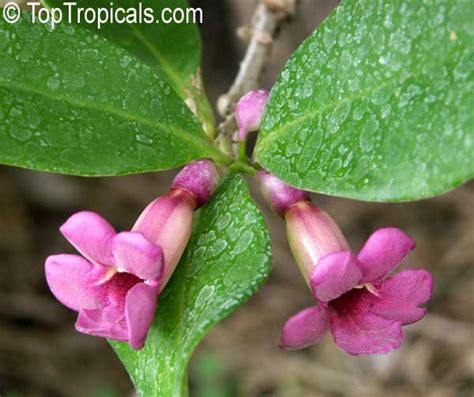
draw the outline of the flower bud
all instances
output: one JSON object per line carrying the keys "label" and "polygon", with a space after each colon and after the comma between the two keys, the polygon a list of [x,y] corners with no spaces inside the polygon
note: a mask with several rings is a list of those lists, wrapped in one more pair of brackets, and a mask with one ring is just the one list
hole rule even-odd
{"label": "flower bud", "polygon": [[255,90],[249,92],[240,99],[236,106],[235,112],[238,128],[238,140],[244,142],[249,132],[256,131],[260,128],[261,121],[263,114],[269,95],[268,91],[264,90]]}
{"label": "flower bud", "polygon": [[299,189],[291,187],[275,176],[266,171],[258,171],[257,176],[259,181],[262,194],[268,203],[276,213],[282,217],[284,217],[285,212],[295,204],[301,201],[310,201],[309,193]]}
{"label": "flower bud", "polygon": [[189,164],[182,169],[175,178],[172,185],[172,189],[180,189],[189,193],[195,201],[197,208],[208,201],[215,189],[219,178],[218,172],[213,162],[209,160],[197,160]]}

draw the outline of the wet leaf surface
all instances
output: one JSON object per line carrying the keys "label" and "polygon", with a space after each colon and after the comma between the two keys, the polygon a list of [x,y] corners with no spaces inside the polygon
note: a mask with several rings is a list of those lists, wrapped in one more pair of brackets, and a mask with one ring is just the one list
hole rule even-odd
{"label": "wet leaf surface", "polygon": [[208,157],[222,160],[223,156],[212,144],[191,112],[173,90],[153,69],[123,49],[85,29],[63,25],[51,31],[44,25],[31,23],[29,14],[25,13],[21,21],[11,26],[0,18],[0,162],[5,164],[76,175],[115,175],[166,169],[179,166],[197,158]]}
{"label": "wet leaf surface", "polygon": [[295,53],[286,66],[272,92],[257,145],[256,156],[261,165],[291,184],[312,191],[364,200],[395,201],[419,199],[436,195],[455,187],[473,176],[474,106],[474,10],[472,3],[464,1],[437,1],[397,3],[385,0],[345,1]]}
{"label": "wet leaf surface", "polygon": [[[98,8],[117,8],[141,10],[149,9],[144,17],[149,17],[159,23],[113,23],[103,23],[99,30],[96,23],[88,25],[82,18],[81,26],[88,26],[98,34],[108,38],[137,56],[151,66],[158,69],[161,74],[183,100],[188,100],[189,105],[196,109],[198,117],[205,125],[210,133],[214,127],[214,117],[201,83],[201,40],[197,26],[192,22],[192,18],[200,16],[199,12],[192,9],[187,10],[187,2],[183,0],[122,0],[111,6],[110,0],[79,0],[72,10],[77,12],[77,7]],[[69,8],[62,5],[69,0],[45,0],[47,5],[56,7],[62,6],[65,11]],[[171,18],[173,11],[177,18],[184,19],[183,23],[167,23]],[[129,12],[128,14],[133,16],[133,12]]]}

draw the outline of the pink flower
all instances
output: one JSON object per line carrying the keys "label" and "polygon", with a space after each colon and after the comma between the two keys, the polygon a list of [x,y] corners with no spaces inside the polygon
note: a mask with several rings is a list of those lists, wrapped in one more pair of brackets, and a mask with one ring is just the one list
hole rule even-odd
{"label": "pink flower", "polygon": [[261,119],[264,111],[265,106],[268,100],[269,94],[267,90],[255,90],[249,92],[240,99],[236,106],[236,110],[235,111],[238,128],[238,140],[244,142],[249,132],[256,131],[260,128]]}
{"label": "pink flower", "polygon": [[130,231],[119,233],[101,216],[92,212],[80,212],[73,215],[61,226],[60,231],[82,255],[61,254],[48,257],[45,265],[47,282],[52,292],[61,303],[79,313],[76,325],[78,331],[119,341],[128,341],[132,348],[141,349],[144,345],[148,331],[152,323],[158,296],[171,276],[184,250],[191,233],[194,209],[207,201],[215,188],[219,176],[212,161],[200,160],[187,165],[174,180],[171,191],[167,195],[157,198],[142,213]]}
{"label": "pink flower", "polygon": [[431,299],[433,279],[427,270],[406,270],[392,277],[387,277],[415,247],[415,242],[401,230],[394,228],[383,228],[374,232],[357,255],[352,253],[343,234],[330,216],[310,202],[308,196],[298,200],[301,191],[285,184],[266,172],[260,172],[259,177],[265,194],[273,208],[285,218],[290,247],[298,265],[315,298],[320,304],[301,311],[289,319],[284,326],[281,338],[281,347],[285,349],[297,349],[306,347],[319,341],[327,330],[331,330],[336,344],[345,351],[353,355],[386,353],[401,346],[403,339],[402,326],[421,320],[427,311],[419,306]]}

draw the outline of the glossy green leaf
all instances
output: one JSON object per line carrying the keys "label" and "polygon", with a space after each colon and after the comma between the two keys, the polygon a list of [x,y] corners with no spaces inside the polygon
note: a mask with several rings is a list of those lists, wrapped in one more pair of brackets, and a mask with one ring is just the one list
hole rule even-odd
{"label": "glossy green leaf", "polygon": [[[177,17],[189,18],[181,23],[164,23],[170,20],[170,10],[186,10],[188,6],[186,0],[120,0],[112,3],[114,8],[120,7],[126,10],[153,10],[152,14],[148,12],[142,18],[150,17],[159,23],[134,23],[103,23],[99,30],[96,23],[86,24],[83,17],[81,21],[81,26],[88,26],[98,33],[113,41],[137,56],[153,67],[157,67],[162,75],[176,91],[196,112],[209,134],[213,134],[214,124],[213,114],[202,85],[200,63],[201,65],[201,40],[197,26],[192,22],[195,18],[199,20],[200,13],[191,8],[187,15],[178,13]],[[77,14],[78,7],[111,9],[111,0],[77,0],[77,6],[70,9]],[[57,7],[71,0],[47,0],[43,2],[50,7]],[[128,11],[126,15],[133,15],[135,11]]]}
{"label": "glossy green leaf", "polygon": [[249,298],[267,278],[270,270],[270,244],[268,232],[263,219],[249,194],[245,181],[239,176],[230,176],[220,187],[209,203],[198,212],[192,237],[183,257],[168,285],[159,299],[158,309],[154,324],[148,336],[144,349],[138,352],[131,350],[126,343],[113,342],[113,346],[126,367],[140,395],[144,397],[159,397],[180,396],[182,385],[186,381],[187,365],[193,350],[206,332],[220,320]]}
{"label": "glossy green leaf", "polygon": [[85,29],[64,25],[50,31],[46,25],[30,23],[30,14],[24,13],[21,21],[10,26],[0,16],[0,163],[48,171],[79,175],[114,175],[165,169],[178,166],[197,158],[210,157],[223,162],[229,161],[213,145],[190,110],[163,79],[150,67],[123,49]]}
{"label": "glossy green leaf", "polygon": [[363,0],[344,2],[311,37],[306,40],[288,62],[272,92],[257,145],[256,156],[261,165],[291,184],[311,191],[366,200],[393,201],[418,199],[437,195],[462,183],[474,175],[474,46],[474,8],[471,1],[418,1]]}

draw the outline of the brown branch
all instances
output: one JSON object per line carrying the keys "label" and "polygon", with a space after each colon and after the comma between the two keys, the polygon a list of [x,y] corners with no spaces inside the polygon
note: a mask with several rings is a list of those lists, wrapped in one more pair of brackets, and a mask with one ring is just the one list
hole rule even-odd
{"label": "brown branch", "polygon": [[217,108],[219,113],[225,120],[219,125],[217,141],[223,150],[232,155],[232,136],[236,129],[236,124],[234,114],[235,105],[239,98],[248,92],[259,87],[259,81],[262,73],[277,31],[282,22],[286,20],[288,16],[293,15],[296,7],[300,0],[262,0],[256,9],[252,18],[251,36],[249,44],[237,75],[229,91],[218,99]]}

